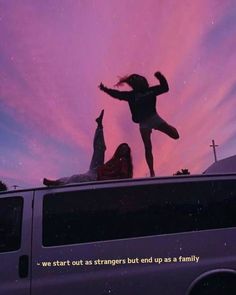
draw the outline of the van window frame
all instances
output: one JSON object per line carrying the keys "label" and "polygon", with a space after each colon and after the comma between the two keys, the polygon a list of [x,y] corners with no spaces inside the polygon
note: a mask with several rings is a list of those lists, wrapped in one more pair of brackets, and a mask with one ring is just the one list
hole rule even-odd
{"label": "van window frame", "polygon": [[[43,246],[47,247],[56,246],[88,243],[121,239],[137,238],[149,236],[159,236],[167,234],[176,234],[186,232],[209,230],[229,228],[232,226],[223,226],[203,228],[198,229],[197,227],[193,229],[173,231],[174,232],[169,231],[160,233],[151,233],[139,235],[120,237],[116,237],[104,239],[88,239],[84,241],[77,241],[65,243],[56,243],[48,242],[47,238],[45,235],[45,229],[48,227],[45,223],[45,200],[50,199],[55,201],[55,208],[57,211],[59,207],[56,208],[56,197],[59,201],[60,196],[64,197],[64,206],[69,201],[70,197],[62,195],[71,194],[78,194],[77,199],[82,198],[82,194],[90,194],[93,192],[103,192],[101,191],[113,192],[113,196],[111,193],[111,198],[116,198],[115,193],[115,189],[120,191],[129,190],[144,190],[144,186],[151,191],[154,186],[155,189],[163,187],[167,189],[169,185],[172,186],[172,190],[180,186],[192,186],[194,193],[199,191],[200,194],[203,189],[198,190],[197,185],[201,184],[205,185],[205,190],[210,190],[212,185],[212,194],[207,197],[213,201],[217,202],[217,198],[213,199],[214,195],[214,188],[220,187],[222,182],[226,186],[230,183],[235,185],[235,180],[229,179],[225,180],[221,179],[215,179],[217,180],[210,179],[212,180],[200,180],[196,181],[192,180],[187,182],[157,183],[147,184],[140,184],[132,186],[110,187],[97,188],[96,190],[91,189],[87,189],[67,191],[54,193],[47,193],[43,198],[43,232],[42,234]],[[198,209],[201,210],[205,209],[200,207],[206,206],[209,202],[209,200],[205,200],[201,195],[202,201]],[[191,207],[186,203],[186,208],[183,210],[190,210],[189,215],[193,214]],[[99,204],[99,196],[93,196],[90,198]],[[162,196],[161,198],[155,197],[159,200],[164,204],[166,197]],[[175,205],[180,204],[180,210],[181,208],[181,201],[177,198]],[[236,188],[234,191],[234,202],[236,202]],[[132,197],[134,203],[135,205],[135,198],[138,202],[138,197]],[[186,194],[184,197],[186,202],[188,201]],[[221,195],[218,199],[222,201],[223,197]],[[194,197],[192,201],[190,197],[190,202],[196,200]],[[95,206],[91,201],[90,206]],[[225,197],[228,201],[229,198],[230,197]],[[145,202],[146,200],[142,206],[146,206]],[[233,227],[236,227],[236,223],[235,223]],[[144,198],[143,195],[139,198]],[[170,205],[170,211],[171,209],[171,203]],[[73,206],[71,206],[71,207],[73,211]],[[102,205],[100,209],[102,211]]]}
{"label": "van window frame", "polygon": [[[7,237],[6,235],[5,245],[0,245],[0,254],[8,252],[12,252],[17,251],[21,248],[22,230],[23,220],[24,198],[22,196],[16,196],[12,197],[6,197],[0,198],[0,203],[5,201],[5,202],[9,201],[8,205],[11,206],[11,205],[15,206],[15,207],[10,208],[8,213],[7,216],[12,208],[12,210],[18,210],[18,212],[16,212],[15,220],[7,220],[9,224],[9,221],[13,222],[12,223],[12,227],[11,229],[13,232],[15,227],[15,234],[11,237],[14,241],[9,242],[9,233]],[[14,205],[9,203],[12,202],[12,204],[15,200],[16,204],[18,201],[18,204]],[[1,205],[1,206],[3,211],[4,209]],[[0,223],[1,221],[1,215],[0,217]],[[0,212],[1,212],[1,208],[0,207]]]}

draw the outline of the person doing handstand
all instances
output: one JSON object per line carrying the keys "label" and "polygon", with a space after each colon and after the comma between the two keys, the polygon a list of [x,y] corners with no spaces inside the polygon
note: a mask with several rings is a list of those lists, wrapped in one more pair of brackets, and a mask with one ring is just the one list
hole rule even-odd
{"label": "person doing handstand", "polygon": [[127,101],[132,115],[132,120],[139,125],[141,136],[144,144],[146,161],[150,172],[150,176],[155,176],[153,160],[151,137],[152,128],[165,133],[169,136],[174,139],[178,139],[179,137],[178,131],[174,127],[170,125],[163,119],[159,115],[156,110],[156,96],[164,93],[169,91],[169,87],[166,79],[159,71],[154,74],[161,84],[154,86],[150,87],[146,78],[137,74],[133,74],[120,79],[116,86],[120,86],[124,83],[128,84],[132,89],[132,91],[120,91],[113,89],[107,88],[102,82],[99,86],[100,90],[101,90],[108,94],[112,97],[121,100]]}
{"label": "person doing handstand", "polygon": [[133,169],[131,153],[131,149],[127,143],[123,143],[118,146],[113,156],[109,161],[104,164],[105,152],[106,148],[104,138],[102,121],[103,119],[104,111],[102,111],[100,115],[96,120],[97,126],[94,137],[93,146],[93,154],[88,172],[82,174],[78,174],[68,177],[60,178],[56,180],[50,180],[46,178],[43,179],[43,184],[47,186],[55,186],[67,184],[72,183],[102,180],[120,179],[127,178],[132,178],[133,174]]}

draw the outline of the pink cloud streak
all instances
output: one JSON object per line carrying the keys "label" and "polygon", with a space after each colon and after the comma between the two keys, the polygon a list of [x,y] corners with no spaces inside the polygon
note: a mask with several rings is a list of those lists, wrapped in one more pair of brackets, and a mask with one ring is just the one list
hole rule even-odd
{"label": "pink cloud streak", "polygon": [[[145,176],[148,170],[145,162],[143,146],[138,129],[138,125],[133,124],[127,105],[108,97],[96,88],[101,81],[111,88],[117,81],[117,76],[136,72],[147,77],[153,86],[157,82],[153,75],[156,70],[160,70],[166,75],[170,85],[170,92],[158,98],[157,109],[162,117],[178,128],[181,136],[180,141],[174,141],[159,133],[154,131],[152,135],[156,169],[158,175],[172,174],[182,168],[189,168],[192,173],[201,173],[211,162],[211,151],[209,147],[212,137],[220,142],[221,148],[233,135],[236,129],[228,124],[235,108],[235,101],[226,96],[235,84],[235,38],[231,38],[235,29],[228,35],[222,33],[216,47],[212,49],[207,40],[215,40],[214,33],[224,29],[223,24],[232,9],[228,0],[220,4],[213,1],[195,1],[189,2],[151,1],[121,1],[117,3],[107,1],[95,1],[89,4],[79,1],[62,1],[60,5],[56,2],[47,7],[42,4],[33,5],[30,1],[23,4],[6,5],[3,21],[3,41],[1,49],[6,61],[5,67],[0,65],[1,81],[0,96],[5,112],[21,125],[28,130],[24,138],[26,152],[14,150],[15,158],[24,163],[24,167],[17,167],[16,171],[1,171],[3,176],[16,178],[26,171],[34,171],[27,176],[29,183],[38,183],[43,176],[60,177],[67,173],[83,172],[87,170],[92,152],[92,139],[95,126],[94,119],[103,107],[105,109],[104,128],[107,144],[106,160],[111,157],[117,145],[121,142],[128,142],[132,147],[135,172],[135,177]],[[56,143],[48,144],[47,139]],[[59,142],[62,146],[57,149]]]}

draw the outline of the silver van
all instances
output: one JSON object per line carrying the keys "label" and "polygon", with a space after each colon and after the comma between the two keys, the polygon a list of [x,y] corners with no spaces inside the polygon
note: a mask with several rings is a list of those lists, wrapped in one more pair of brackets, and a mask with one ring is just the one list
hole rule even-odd
{"label": "silver van", "polygon": [[227,295],[236,294],[236,173],[227,175],[213,175],[183,176],[83,183],[52,188],[37,188],[4,192],[0,193],[0,295],[113,295],[200,295]]}

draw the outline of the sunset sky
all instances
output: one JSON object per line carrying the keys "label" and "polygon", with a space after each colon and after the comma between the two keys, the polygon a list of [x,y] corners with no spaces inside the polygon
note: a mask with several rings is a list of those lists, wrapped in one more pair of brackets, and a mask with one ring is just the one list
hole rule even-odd
{"label": "sunset sky", "polygon": [[[171,175],[182,168],[188,168],[192,174],[203,172],[214,160],[212,150],[209,146],[214,138],[218,146],[216,156],[220,159],[236,154],[236,0],[103,0],[48,0],[44,1],[30,0],[0,0],[0,173],[0,178],[10,187],[15,184],[24,187],[40,186],[43,177],[54,178],[80,173],[87,171],[91,157],[93,133],[96,126],[94,119],[99,113],[101,109],[105,108],[104,127],[107,148],[106,159],[111,157],[117,145],[122,142],[128,142],[132,150],[135,177],[146,177],[148,172],[138,125],[132,122],[128,104],[111,98],[99,90],[98,86],[101,81],[108,87],[113,87],[119,76],[135,73],[144,75],[152,86],[158,83],[153,73],[160,70],[168,79],[170,90],[157,98],[157,112],[168,122],[177,128],[180,134],[180,140],[176,141],[157,131],[152,132],[156,176]],[[119,90],[129,90],[128,85]]]}

